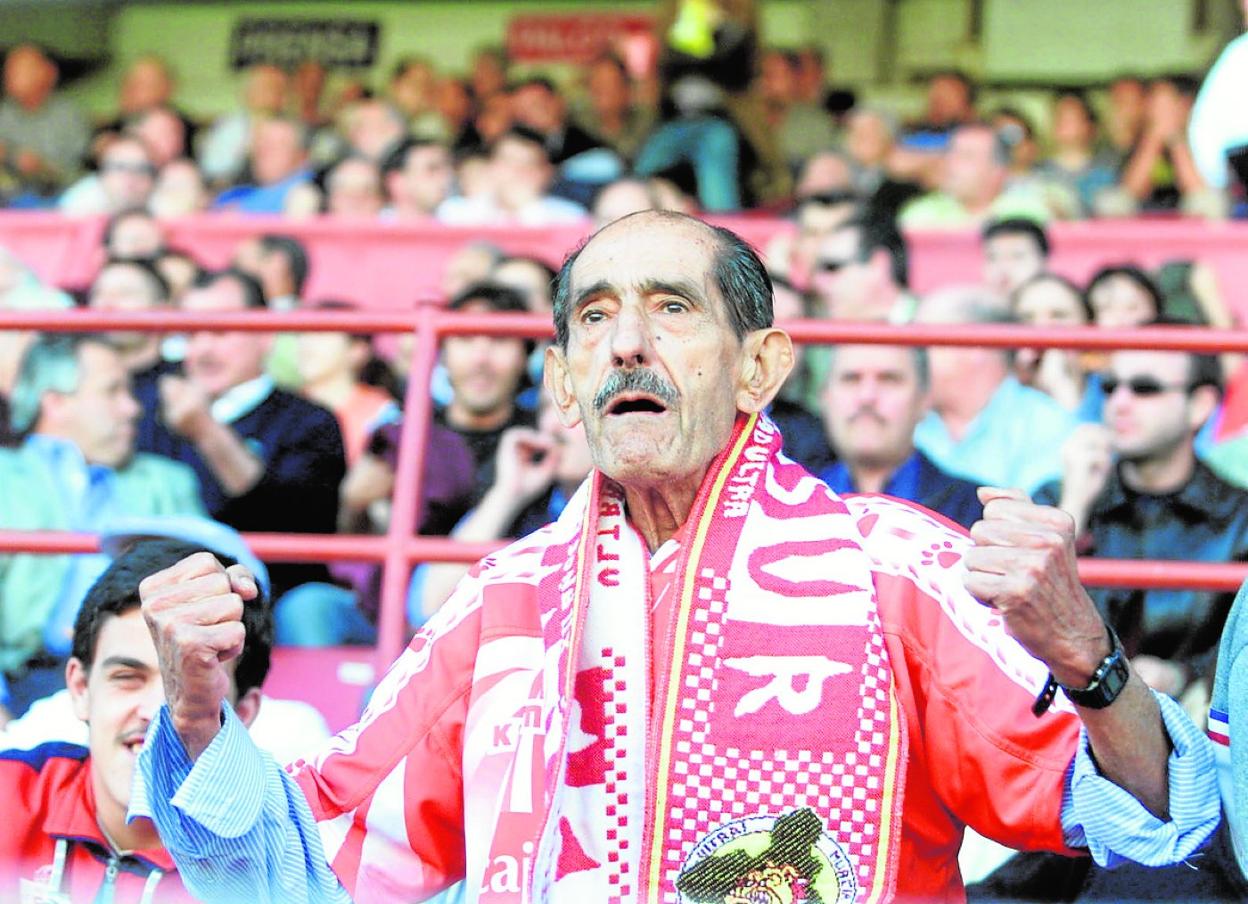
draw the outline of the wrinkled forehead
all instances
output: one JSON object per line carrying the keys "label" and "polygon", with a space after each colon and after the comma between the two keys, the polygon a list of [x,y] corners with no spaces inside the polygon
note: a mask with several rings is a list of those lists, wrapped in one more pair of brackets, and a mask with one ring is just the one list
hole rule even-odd
{"label": "wrinkled forehead", "polygon": [[683,285],[696,290],[707,300],[720,300],[713,274],[716,246],[715,235],[696,221],[681,221],[636,214],[603,228],[580,252],[570,274],[570,296],[574,304],[580,295],[596,287],[621,292],[640,289],[658,284]]}

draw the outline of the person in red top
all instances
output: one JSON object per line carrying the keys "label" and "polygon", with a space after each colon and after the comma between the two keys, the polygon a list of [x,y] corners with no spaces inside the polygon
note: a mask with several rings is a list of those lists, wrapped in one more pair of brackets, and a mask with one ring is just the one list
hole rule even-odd
{"label": "person in red top", "polygon": [[[89,590],[75,625],[72,656],[66,667],[66,680],[77,715],[89,725],[89,746],[53,742],[28,750],[0,751],[0,901],[28,902],[110,901],[122,904],[192,900],[149,819],[126,821],[134,766],[152,717],[164,700],[164,688],[154,645],[139,608],[138,584],[144,577],[202,549],[198,545],[170,539],[143,539],[119,556]],[[246,646],[231,675],[230,700],[242,723],[250,724],[260,709],[260,686],[268,670],[272,633],[268,603],[259,596],[246,605],[242,617],[249,627]]]}

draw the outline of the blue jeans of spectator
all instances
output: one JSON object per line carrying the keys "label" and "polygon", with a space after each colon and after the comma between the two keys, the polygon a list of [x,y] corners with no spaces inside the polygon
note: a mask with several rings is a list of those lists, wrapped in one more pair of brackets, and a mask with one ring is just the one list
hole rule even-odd
{"label": "blue jeans of spectator", "polygon": [[662,125],[647,139],[638,156],[635,166],[636,174],[648,176],[682,163],[690,163],[695,173],[700,204],[707,212],[726,212],[741,209],[741,195],[739,183],[740,139],[736,130],[727,120],[712,115],[693,118],[681,118]]}
{"label": "blue jeans of spectator", "polygon": [[285,593],[277,602],[274,613],[276,644],[288,646],[313,647],[376,644],[377,628],[357,606],[354,592],[333,584],[312,582],[298,586]]}

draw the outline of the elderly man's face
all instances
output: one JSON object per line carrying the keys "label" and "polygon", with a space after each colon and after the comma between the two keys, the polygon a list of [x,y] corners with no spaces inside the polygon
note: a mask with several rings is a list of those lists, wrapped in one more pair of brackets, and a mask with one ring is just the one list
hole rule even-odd
{"label": "elderly man's face", "polygon": [[737,411],[742,369],[742,344],[731,327],[725,305],[711,273],[716,249],[714,236],[699,224],[661,219],[652,214],[639,214],[608,227],[583,249],[571,272],[568,348],[566,352],[548,351],[546,379],[568,425],[583,420],[596,466],[609,477],[627,486],[645,487],[699,475],[728,441]]}

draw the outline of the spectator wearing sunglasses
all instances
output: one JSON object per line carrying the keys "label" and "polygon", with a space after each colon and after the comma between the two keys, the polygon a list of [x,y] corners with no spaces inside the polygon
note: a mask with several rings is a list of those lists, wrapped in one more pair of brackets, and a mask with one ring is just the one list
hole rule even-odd
{"label": "spectator wearing sunglasses", "polygon": [[[1195,454],[1194,437],[1217,406],[1223,386],[1217,356],[1147,350],[1113,352],[1101,383],[1104,394],[1104,425],[1081,425],[1063,449],[1063,479],[1040,489],[1037,500],[1060,506],[1076,520],[1076,534],[1087,555],[1116,559],[1182,559],[1221,562],[1248,559],[1248,494],[1217,477]],[[1230,594],[1198,590],[1098,588],[1089,591],[1111,626],[1118,632],[1135,668],[1155,689],[1184,699],[1190,712],[1199,712],[1207,702],[1214,655],[1232,598]]]}
{"label": "spectator wearing sunglasses", "polygon": [[111,215],[133,208],[141,208],[146,205],[155,185],[156,171],[146,144],[136,136],[123,134],[110,142],[100,156],[98,172],[82,177],[64,192],[58,202],[60,211],[72,216]]}
{"label": "spectator wearing sunglasses", "polygon": [[905,241],[892,222],[867,215],[857,215],[831,230],[820,240],[813,258],[812,287],[822,301],[828,318],[847,320],[885,320],[895,323],[910,322],[919,304],[908,288],[908,249]]}

